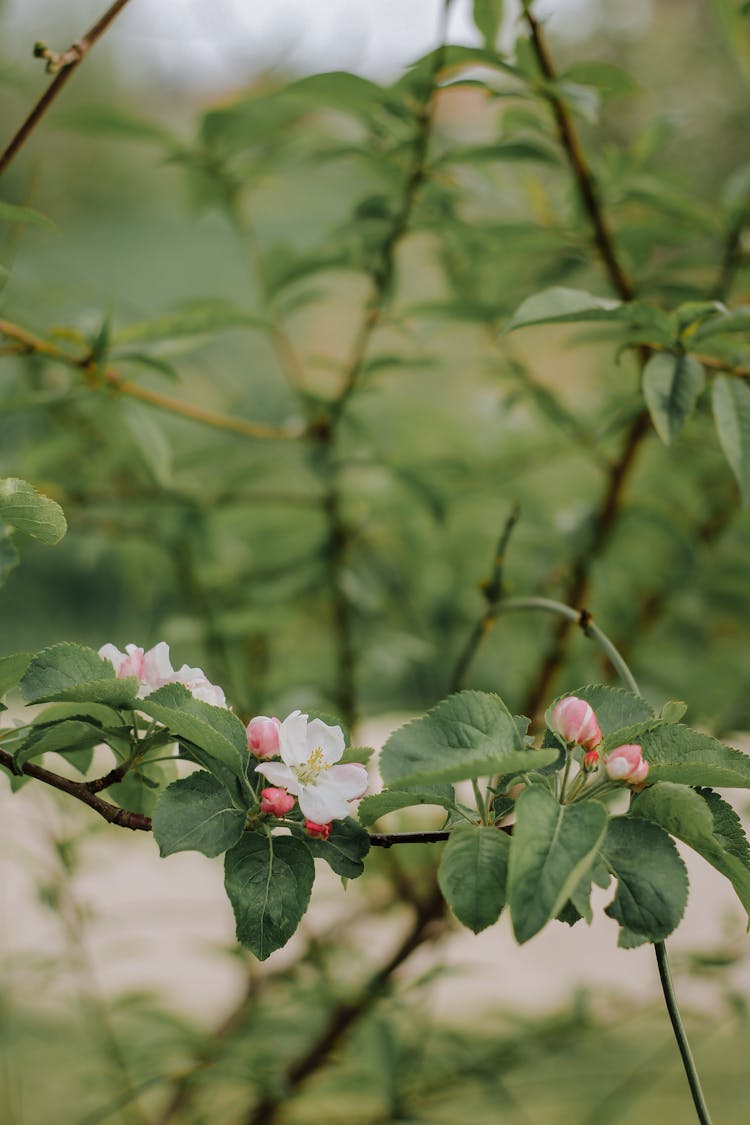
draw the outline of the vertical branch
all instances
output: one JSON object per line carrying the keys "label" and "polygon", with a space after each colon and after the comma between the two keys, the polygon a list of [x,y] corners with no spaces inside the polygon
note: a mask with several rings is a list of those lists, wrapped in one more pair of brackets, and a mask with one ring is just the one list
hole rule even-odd
{"label": "vertical branch", "polygon": [[46,58],[48,72],[56,74],[52,82],[21,125],[0,156],[0,175],[2,175],[40,122],[69,79],[91,49],[104,34],[119,13],[130,0],[116,0],[95,24],[75,43],[64,53],[57,55],[39,43],[35,49],[36,56]]}
{"label": "vertical branch", "polygon": [[[596,183],[572,117],[564,101],[554,90],[557,73],[544,33],[527,0],[524,4],[524,16],[529,28],[531,45],[543,76],[550,85],[544,93],[554,115],[560,143],[566,157],[583,207],[591,226],[593,241],[611,284],[622,300],[629,301],[635,297],[635,288],[622,263],[604,212]],[[605,548],[616,523],[624,490],[642,443],[651,428],[648,413],[642,410],[632,421],[625,435],[619,454],[608,470],[608,481],[593,518],[593,531],[589,540],[573,561],[571,573],[561,599],[570,605],[580,606],[587,597],[593,564]],[[524,712],[532,716],[536,714],[565,658],[572,628],[571,621],[563,619],[558,622],[549,648],[524,702]],[[640,348],[639,355],[641,367],[648,358],[648,351]]]}
{"label": "vertical branch", "polygon": [[392,292],[398,246],[407,233],[418,195],[426,177],[426,162],[435,116],[437,79],[444,60],[447,20],[451,0],[444,0],[441,19],[440,42],[433,56],[433,65],[415,113],[415,129],[411,159],[406,175],[402,196],[391,225],[381,244],[375,261],[370,270],[371,295],[344,368],[339,393],[330,404],[327,416],[312,427],[312,434],[320,441],[321,473],[326,479],[327,487],[324,507],[328,532],[328,577],[335,634],[337,638],[337,681],[336,702],[345,720],[351,725],[357,718],[356,661],[353,609],[344,580],[352,534],[342,511],[341,466],[338,456],[340,425],[350,400],[358,386],[374,333],[380,324]]}
{"label": "vertical branch", "polygon": [[486,608],[473,627],[457,660],[451,679],[450,691],[459,691],[463,687],[466,675],[484,639],[494,627],[504,593],[504,571],[505,557],[511,534],[520,516],[520,507],[516,504],[506,520],[498,541],[494,556],[490,577],[482,582],[480,587],[486,603]]}
{"label": "vertical branch", "polygon": [[412,924],[393,954],[367,981],[354,1000],[336,1005],[318,1036],[299,1059],[291,1065],[281,1081],[257,1103],[246,1119],[245,1125],[275,1125],[283,1108],[306,1081],[326,1064],[349,1031],[363,1019],[382,995],[393,975],[415,950],[428,941],[436,941],[443,933],[441,922],[446,906],[436,886],[428,899],[418,904]]}

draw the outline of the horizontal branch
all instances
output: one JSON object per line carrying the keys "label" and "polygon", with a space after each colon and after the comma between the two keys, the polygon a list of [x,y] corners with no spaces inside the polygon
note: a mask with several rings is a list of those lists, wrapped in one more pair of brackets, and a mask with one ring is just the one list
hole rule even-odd
{"label": "horizontal branch", "polygon": [[13,340],[18,344],[20,353],[37,354],[59,362],[87,376],[91,387],[97,389],[103,388],[145,403],[159,409],[211,427],[253,438],[264,440],[295,440],[305,436],[302,428],[279,427],[237,418],[202,408],[146,388],[122,377],[116,369],[109,367],[100,373],[90,353],[83,356],[77,356],[13,323],[0,319],[0,335]]}
{"label": "horizontal branch", "polygon": [[[108,802],[97,796],[86,783],[74,781],[30,763],[26,763],[22,768],[22,773],[67,794],[91,808],[108,823],[134,830],[151,831],[151,821],[149,817],[123,809]],[[16,773],[13,756],[0,748],[0,765],[5,767],[12,773]]]}

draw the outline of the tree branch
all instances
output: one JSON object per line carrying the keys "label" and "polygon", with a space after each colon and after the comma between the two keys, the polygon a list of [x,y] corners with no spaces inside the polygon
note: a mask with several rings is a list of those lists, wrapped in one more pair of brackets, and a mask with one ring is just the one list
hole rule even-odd
{"label": "tree branch", "polygon": [[507,518],[499,538],[495,552],[490,578],[482,581],[480,587],[486,602],[486,607],[472,629],[456,662],[451,681],[450,690],[454,692],[461,690],[467,673],[484,639],[495,625],[498,613],[498,607],[504,592],[503,575],[506,553],[511,534],[520,516],[520,507],[516,504]]}
{"label": "tree branch", "polygon": [[40,122],[71,76],[98,40],[102,37],[116,17],[127,4],[129,0],[115,0],[99,20],[76,42],[64,54],[56,55],[40,44],[35,50],[36,56],[47,58],[48,62],[47,67],[50,72],[56,71],[55,77],[8,144],[0,157],[0,175],[2,175]]}
{"label": "tree branch", "polygon": [[222,430],[261,440],[295,440],[304,437],[304,431],[300,428],[292,429],[239,419],[202,408],[148,389],[122,377],[116,369],[108,367],[102,372],[98,370],[90,354],[78,357],[21,327],[4,320],[0,320],[0,335],[18,342],[20,353],[38,354],[61,363],[85,375],[92,389],[105,389],[148,404],[158,409]]}
{"label": "tree branch", "polygon": [[391,977],[415,950],[428,941],[436,941],[444,931],[443,919],[445,912],[445,904],[437,888],[434,888],[429,898],[418,904],[412,925],[393,954],[384,965],[370,976],[355,1000],[338,1004],[331,1013],[321,1032],[302,1056],[289,1067],[282,1081],[276,1083],[276,1092],[268,1092],[251,1111],[244,1125],[274,1125],[281,1110],[310,1076],[326,1064],[349,1030],[366,1015],[382,995]]}
{"label": "tree branch", "polygon": [[[108,823],[134,830],[151,831],[151,818],[138,813],[130,812],[114,805],[100,798],[90,789],[86,783],[73,781],[62,776],[27,762],[22,768],[22,773],[38,780],[80,801],[95,811]],[[11,774],[16,772],[13,756],[0,748],[0,765],[6,767]]]}

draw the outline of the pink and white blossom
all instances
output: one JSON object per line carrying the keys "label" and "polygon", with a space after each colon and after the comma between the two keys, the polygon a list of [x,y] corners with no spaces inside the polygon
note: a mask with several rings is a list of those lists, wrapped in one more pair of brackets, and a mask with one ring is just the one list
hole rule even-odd
{"label": "pink and white blossom", "polygon": [[569,696],[559,701],[554,707],[552,713],[552,728],[569,743],[574,743],[588,750],[594,749],[603,739],[594,711],[588,702],[575,696]]}
{"label": "pink and white blossom", "polygon": [[265,762],[255,767],[256,771],[264,776],[275,786],[283,787],[296,797],[305,818],[320,825],[346,817],[349,812],[349,802],[363,796],[368,786],[368,777],[364,766],[356,763],[338,765],[346,745],[340,726],[330,726],[318,719],[309,720],[308,715],[296,710],[279,725],[279,750],[281,762]]}
{"label": "pink and white blossom", "polygon": [[284,817],[294,806],[295,802],[295,798],[284,789],[272,787],[261,789],[261,812],[268,815],[272,815],[278,817]]}
{"label": "pink and white blossom", "polygon": [[644,782],[648,774],[649,766],[642,756],[642,748],[636,744],[625,744],[610,751],[605,758],[605,764],[608,777],[612,780],[626,782],[631,785],[639,785]]}
{"label": "pink and white blossom", "polygon": [[172,683],[180,683],[197,699],[215,706],[227,707],[224,692],[219,686],[211,684],[201,669],[184,666],[176,673],[171,664],[169,645],[165,642],[160,642],[145,653],[142,648],[132,644],[125,645],[125,652],[121,652],[112,644],[106,644],[98,650],[99,657],[110,660],[118,678],[135,677],[139,682],[137,698],[143,699],[159,688]]}
{"label": "pink and white blossom", "polygon": [[198,700],[217,707],[226,708],[227,704],[224,692],[220,686],[212,684],[200,668],[191,668],[185,664],[166,682],[182,684]]}
{"label": "pink and white blossom", "polygon": [[99,657],[110,660],[118,678],[134,677],[139,680],[138,698],[144,698],[152,692],[170,682],[174,674],[169,653],[169,645],[165,642],[161,642],[146,652],[141,647],[131,644],[125,645],[125,652],[121,652],[112,644],[106,644],[98,650]]}
{"label": "pink and white blossom", "polygon": [[255,716],[247,725],[246,731],[249,751],[257,757],[264,758],[277,756],[279,752],[279,731],[281,724],[277,717]]}

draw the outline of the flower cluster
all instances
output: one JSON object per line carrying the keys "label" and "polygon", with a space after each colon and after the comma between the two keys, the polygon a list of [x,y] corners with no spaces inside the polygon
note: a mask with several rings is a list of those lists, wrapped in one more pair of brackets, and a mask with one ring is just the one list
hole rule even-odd
{"label": "flower cluster", "polygon": [[[363,796],[367,788],[368,778],[365,767],[358,763],[339,764],[345,748],[344,734],[339,726],[331,726],[296,710],[283,721],[265,716],[255,717],[247,726],[248,749],[255,756],[264,760],[255,767],[255,771],[270,781],[272,786],[261,791],[261,812],[281,817],[290,811],[296,800],[305,819],[305,829],[311,837],[327,839],[331,830],[331,821],[348,816],[350,802]],[[264,761],[278,756],[281,761]]]}
{"label": "flower cluster", "polygon": [[[559,701],[552,710],[552,728],[570,745],[579,745],[584,751],[581,762],[583,771],[589,773],[597,769],[600,761],[600,751],[603,737],[594,710],[587,701],[574,696],[569,696]],[[604,767],[608,778],[613,781],[621,781],[635,787],[642,786],[648,774],[649,767],[642,754],[642,748],[636,744],[623,744],[603,754]]]}
{"label": "flower cluster", "polygon": [[185,664],[176,672],[172,667],[168,643],[162,641],[148,651],[133,644],[127,644],[123,653],[112,644],[106,644],[98,650],[98,655],[111,662],[118,678],[134,677],[139,681],[138,698],[144,698],[162,686],[177,683],[181,684],[198,700],[219,707],[227,708],[225,696],[221,687],[211,684],[201,669],[192,668]]}

